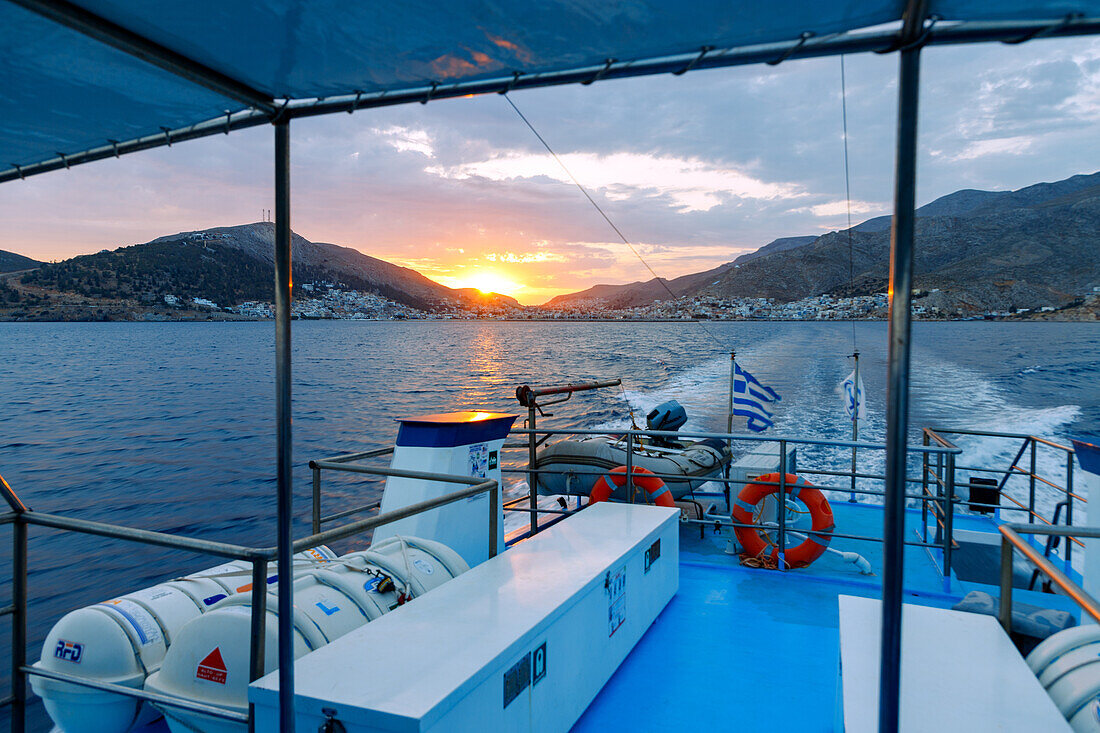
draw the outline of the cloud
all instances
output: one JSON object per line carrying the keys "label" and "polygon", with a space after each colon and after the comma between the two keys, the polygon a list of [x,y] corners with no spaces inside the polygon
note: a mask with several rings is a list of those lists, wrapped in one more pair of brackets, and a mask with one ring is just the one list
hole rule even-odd
{"label": "cloud", "polygon": [[[609,200],[624,200],[636,196],[667,196],[674,208],[683,213],[708,211],[732,199],[767,200],[796,198],[806,195],[798,185],[787,183],[770,183],[753,177],[736,168],[721,166],[701,159],[627,152],[605,154],[582,152],[559,155],[563,164],[586,187],[602,191]],[[572,183],[571,178],[550,155],[511,151],[488,159],[451,166],[429,166],[425,171],[443,178],[458,180],[478,178],[494,181],[547,178],[562,183]]]}
{"label": "cloud", "polygon": [[[791,209],[791,213],[808,213],[818,217],[832,217],[846,215],[849,210],[849,203],[845,200],[835,200],[819,204]],[[853,215],[861,215],[882,212],[888,208],[886,204],[854,200],[850,202],[850,210]]]}
{"label": "cloud", "polygon": [[372,131],[381,136],[386,143],[399,152],[411,151],[432,158],[436,157],[432,139],[427,131],[420,129],[414,129],[398,125],[392,125],[383,129],[376,128]]}
{"label": "cloud", "polygon": [[962,150],[954,154],[948,154],[943,151],[937,150],[930,151],[933,157],[943,157],[953,162],[973,160],[992,155],[1022,155],[1029,151],[1034,141],[1030,136],[1015,136],[1014,137],[998,138],[979,140],[968,143]]}

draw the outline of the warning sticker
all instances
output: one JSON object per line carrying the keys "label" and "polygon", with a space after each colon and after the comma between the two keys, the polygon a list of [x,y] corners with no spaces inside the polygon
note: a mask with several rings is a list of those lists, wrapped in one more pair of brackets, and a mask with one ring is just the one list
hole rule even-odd
{"label": "warning sticker", "polygon": [[111,609],[123,617],[135,631],[142,646],[161,642],[163,637],[158,623],[146,609],[134,602],[123,598],[111,600],[98,604]]}
{"label": "warning sticker", "polygon": [[196,674],[197,679],[205,680],[224,685],[227,679],[227,670],[219,648],[217,647],[200,661],[197,667]]}
{"label": "warning sticker", "polygon": [[624,623],[626,607],[625,602],[626,566],[624,565],[613,572],[609,570],[605,577],[605,590],[608,596],[608,611],[609,637],[614,635],[618,628]]}
{"label": "warning sticker", "polygon": [[434,568],[431,564],[420,558],[415,558],[412,563],[412,565],[425,575],[430,575],[434,573]]}
{"label": "warning sticker", "polygon": [[469,475],[473,477],[486,478],[488,470],[488,444],[483,443],[469,446]]}

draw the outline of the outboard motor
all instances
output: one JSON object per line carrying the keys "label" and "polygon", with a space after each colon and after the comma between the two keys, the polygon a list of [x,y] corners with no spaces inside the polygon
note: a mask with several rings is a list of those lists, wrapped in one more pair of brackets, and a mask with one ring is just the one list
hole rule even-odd
{"label": "outboard motor", "polygon": [[[647,428],[651,430],[670,431],[677,431],[687,422],[687,415],[685,409],[676,400],[670,400],[659,405],[647,414]],[[676,447],[675,441],[667,436],[653,437],[654,442],[660,445]]]}

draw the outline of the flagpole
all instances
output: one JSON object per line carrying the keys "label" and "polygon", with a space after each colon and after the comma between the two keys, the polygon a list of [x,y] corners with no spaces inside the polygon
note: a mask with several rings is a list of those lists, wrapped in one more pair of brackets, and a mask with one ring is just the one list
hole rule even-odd
{"label": "flagpole", "polygon": [[[857,349],[852,356],[855,361],[853,392],[855,396],[855,404],[852,416],[852,439],[853,443],[858,442],[858,422],[862,396],[859,388],[860,382],[859,353]],[[854,444],[852,448],[851,479],[851,486],[849,502],[856,502],[856,491],[857,453],[858,449]]]}
{"label": "flagpole", "polygon": [[[734,398],[735,364],[735,351],[731,349],[730,356],[731,360],[730,365],[727,418],[727,434],[732,434],[732,429]],[[732,460],[726,464],[725,471],[725,477],[727,481],[724,485],[724,493],[728,508],[732,509],[730,502],[731,492],[731,486],[728,481],[730,477],[730,467]],[[732,438],[727,439],[728,447],[732,455]]]}

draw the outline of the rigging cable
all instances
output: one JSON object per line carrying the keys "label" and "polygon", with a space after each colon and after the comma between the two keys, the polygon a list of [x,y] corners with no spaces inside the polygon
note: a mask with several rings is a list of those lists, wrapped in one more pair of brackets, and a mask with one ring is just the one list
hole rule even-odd
{"label": "rigging cable", "polygon": [[[675,301],[678,297],[668,285],[655,271],[578,180],[523,113],[518,108],[508,94],[502,94],[503,97],[572,181],[623,242]],[[721,350],[726,350],[724,345],[715,335],[701,320],[694,320]]]}
{"label": "rigging cable", "polygon": [[[848,133],[846,103],[846,87],[844,55],[840,54],[840,60],[842,95],[843,145],[847,216],[847,229],[849,268],[849,297],[854,297],[854,256],[853,249],[852,216],[849,164]],[[855,321],[851,320],[853,353],[858,351],[856,340],[856,328]]]}

